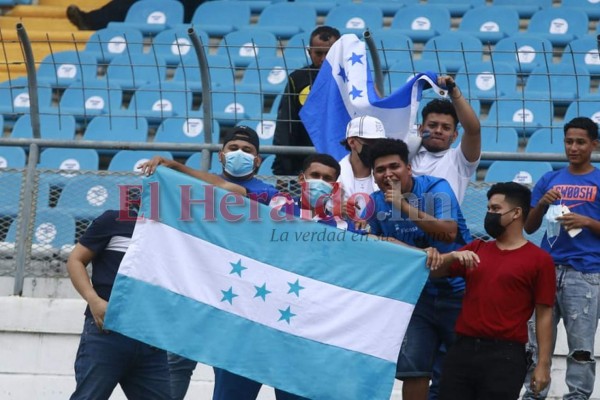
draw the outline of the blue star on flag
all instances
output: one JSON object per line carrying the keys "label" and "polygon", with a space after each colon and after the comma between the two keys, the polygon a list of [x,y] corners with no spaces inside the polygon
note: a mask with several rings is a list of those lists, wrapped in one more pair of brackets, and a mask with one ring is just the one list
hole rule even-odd
{"label": "blue star on flag", "polygon": [[279,309],[281,316],[278,321],[282,321],[284,320],[289,324],[292,317],[296,316],[297,315],[293,313],[292,314],[291,309],[289,305],[288,308],[284,310]]}
{"label": "blue star on flag", "polygon": [[357,55],[356,53],[352,52],[352,55],[348,60],[352,62],[352,66],[353,65],[357,63],[363,64],[362,59],[362,57],[365,55]]}
{"label": "blue star on flag", "polygon": [[266,295],[270,294],[272,292],[267,289],[266,288],[266,283],[265,283],[261,286],[260,287],[255,285],[256,291],[254,298],[259,297],[260,297],[264,300],[262,301],[266,301]]}
{"label": "blue star on flag", "polygon": [[299,279],[297,279],[295,283],[288,282],[288,284],[290,287],[288,294],[292,293],[296,294],[297,297],[299,297],[299,291],[305,288],[299,284]]}
{"label": "blue star on flag", "polygon": [[347,77],[345,69],[340,65],[340,70],[338,74],[342,79],[345,84],[348,80],[348,77]]}
{"label": "blue star on flag", "polygon": [[352,89],[349,93],[349,95],[351,95],[353,100],[357,98],[358,97],[362,97],[362,90],[360,90],[353,85],[352,88]]}
{"label": "blue star on flag", "polygon": [[230,274],[234,274],[235,273],[239,275],[241,277],[243,269],[244,270],[248,268],[242,266],[241,262],[241,258],[237,263],[233,263],[229,262],[232,267]]}
{"label": "blue star on flag", "polygon": [[231,286],[227,291],[223,290],[220,291],[223,293],[223,297],[220,302],[227,301],[232,305],[233,299],[234,298],[239,296],[233,292],[233,288]]}

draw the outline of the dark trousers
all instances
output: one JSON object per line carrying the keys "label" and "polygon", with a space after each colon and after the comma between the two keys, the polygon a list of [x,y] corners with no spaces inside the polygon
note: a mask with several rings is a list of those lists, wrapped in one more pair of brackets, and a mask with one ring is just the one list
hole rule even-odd
{"label": "dark trousers", "polygon": [[444,361],[440,385],[440,400],[503,400],[518,399],[521,387],[525,377],[527,366],[525,345],[520,343],[490,339],[481,339],[463,336],[458,336],[456,341],[447,354]]}

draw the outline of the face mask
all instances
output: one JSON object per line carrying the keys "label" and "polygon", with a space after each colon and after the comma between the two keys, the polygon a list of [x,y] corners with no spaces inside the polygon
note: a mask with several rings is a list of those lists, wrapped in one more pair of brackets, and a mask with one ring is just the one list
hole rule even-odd
{"label": "face mask", "polygon": [[558,238],[560,231],[561,226],[560,222],[556,220],[557,217],[562,216],[562,205],[550,205],[547,212],[544,217],[546,221],[546,238],[551,248]]}
{"label": "face mask", "polygon": [[322,197],[329,197],[333,189],[333,186],[321,179],[305,179],[306,185],[308,192],[308,197],[309,203],[313,208],[316,207],[317,203],[319,199],[323,202],[327,199],[322,199]]}
{"label": "face mask", "polygon": [[[501,217],[506,214],[514,210],[512,209],[503,214],[497,213],[487,212],[484,221],[484,228],[487,233],[494,239],[502,235],[505,231],[507,226],[503,226],[501,223]],[[511,221],[509,224],[513,222]]]}
{"label": "face mask", "polygon": [[365,166],[369,166],[371,161],[370,153],[370,149],[369,145],[365,144],[363,144],[360,153],[358,153],[358,156],[360,160]]}
{"label": "face mask", "polygon": [[255,156],[251,154],[245,152],[241,150],[232,151],[224,154],[225,160],[224,170],[232,176],[237,177],[241,177],[246,176],[250,174],[254,171],[254,162]]}

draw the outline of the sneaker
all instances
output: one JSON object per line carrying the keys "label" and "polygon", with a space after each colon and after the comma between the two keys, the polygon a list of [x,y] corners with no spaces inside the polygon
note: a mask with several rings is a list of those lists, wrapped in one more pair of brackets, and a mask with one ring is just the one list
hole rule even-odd
{"label": "sneaker", "polygon": [[76,26],[81,30],[89,30],[89,27],[85,21],[84,17],[84,13],[75,5],[68,5],[66,12],[67,17],[72,24]]}

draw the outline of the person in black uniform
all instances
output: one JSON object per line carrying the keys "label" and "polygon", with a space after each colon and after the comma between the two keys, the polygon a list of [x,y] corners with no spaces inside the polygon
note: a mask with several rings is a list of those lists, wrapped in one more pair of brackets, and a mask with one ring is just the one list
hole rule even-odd
{"label": "person in black uniform", "polygon": [[[300,120],[299,112],[305,101],[312,85],[326,56],[329,49],[340,36],[340,32],[336,29],[328,26],[320,26],[311,33],[308,51],[311,61],[311,65],[294,71],[289,75],[286,88],[278,110],[277,123],[273,141],[273,145],[290,146],[312,146],[313,144],[304,126]],[[277,154],[273,164],[273,173],[277,175],[298,175],[302,168],[305,155],[296,156],[281,154]]]}

